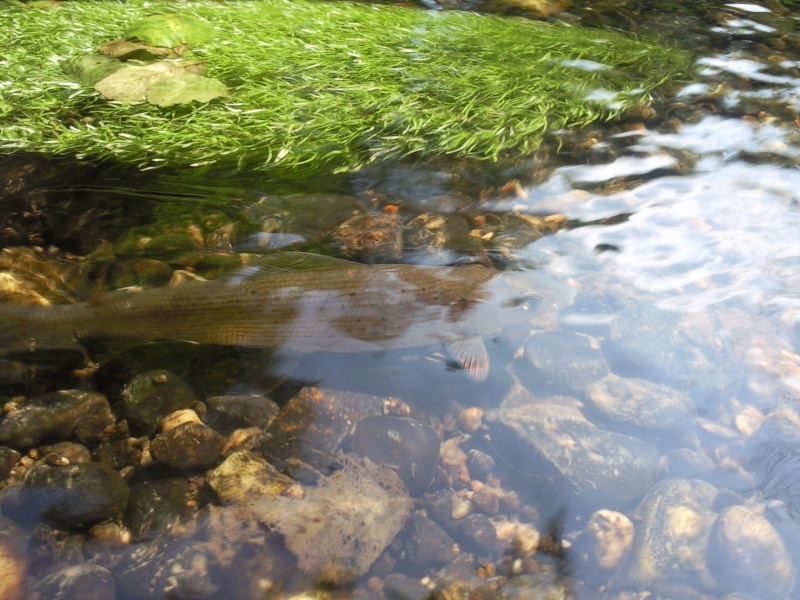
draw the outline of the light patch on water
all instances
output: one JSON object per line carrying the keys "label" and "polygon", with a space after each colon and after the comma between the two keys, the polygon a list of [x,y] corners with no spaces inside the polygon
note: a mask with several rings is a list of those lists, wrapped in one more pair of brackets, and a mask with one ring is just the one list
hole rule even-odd
{"label": "light patch on water", "polygon": [[800,149],[788,144],[784,131],[779,127],[767,124],[756,126],[743,120],[729,119],[713,115],[704,117],[701,121],[695,124],[683,126],[679,133],[669,134],[652,134],[641,139],[636,148],[651,151],[656,147],[686,150],[699,154],[719,153],[729,158],[745,153],[772,153],[791,158],[800,157]]}
{"label": "light patch on water", "polygon": [[671,168],[678,162],[676,158],[665,154],[659,154],[641,158],[637,157],[622,157],[609,164],[595,165],[581,165],[561,168],[561,173],[565,174],[569,180],[575,183],[581,183],[602,182],[621,177],[644,175],[657,170]]}
{"label": "light patch on water", "polygon": [[697,60],[698,64],[710,67],[715,70],[722,71],[761,82],[781,85],[798,83],[797,80],[787,76],[775,76],[762,72],[765,65],[752,60],[722,56],[706,57]]}
{"label": "light patch on water", "polygon": [[724,5],[725,6],[746,12],[757,13],[770,13],[772,12],[769,8],[759,5],[747,3],[729,3]]}
{"label": "light patch on water", "polygon": [[[655,301],[659,307],[676,311],[699,311],[721,303],[733,302],[738,306],[800,313],[800,170],[774,165],[757,165],[741,160],[725,160],[741,151],[763,149],[765,141],[752,125],[737,120],[710,117],[678,134],[653,135],[646,139],[648,147],[677,148],[709,153],[696,162],[694,175],[658,177],[632,189],[608,195],[586,193],[584,201],[563,210],[568,218],[587,222],[623,214],[631,215],[621,223],[566,230],[535,243],[528,250],[526,258],[547,264],[547,271],[558,277],[580,281],[597,272],[641,301]],[[574,167],[557,170],[552,176],[563,195]],[[644,169],[655,157],[625,158],[625,165],[639,161]],[[612,247],[618,251],[597,253],[597,247]],[[796,156],[798,149],[787,145],[786,153]]]}
{"label": "light patch on water", "polygon": [[594,61],[583,59],[576,59],[572,60],[567,60],[561,61],[561,65],[588,71],[597,71],[609,68],[608,66]]}

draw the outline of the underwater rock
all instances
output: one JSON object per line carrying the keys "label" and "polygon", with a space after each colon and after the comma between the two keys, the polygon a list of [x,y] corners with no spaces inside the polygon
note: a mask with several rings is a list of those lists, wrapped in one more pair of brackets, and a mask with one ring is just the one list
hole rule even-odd
{"label": "underwater rock", "polygon": [[480,514],[471,514],[457,521],[455,534],[457,541],[459,541],[467,551],[471,551],[483,555],[489,554],[493,553],[497,544],[497,538],[496,531],[492,523],[487,516]]}
{"label": "underwater rock", "polygon": [[242,396],[217,396],[206,398],[205,403],[208,409],[208,413],[205,420],[208,425],[223,434],[228,434],[237,429],[253,427],[267,428],[279,411],[278,405],[268,397],[260,395],[244,395]]}
{"label": "underwater rock", "polygon": [[387,600],[428,600],[431,596],[431,591],[417,579],[408,576],[401,573],[392,573],[384,578],[382,591]]}
{"label": "underwater rock", "polygon": [[29,598],[27,593],[25,577],[29,566],[28,543],[27,537],[19,527],[12,521],[4,517],[0,517],[0,597],[4,600],[23,600]]}
{"label": "underwater rock", "polygon": [[239,245],[246,247],[257,243],[264,233],[270,236],[292,236],[313,244],[336,227],[354,215],[363,213],[366,208],[365,203],[353,196],[323,193],[304,193],[280,196],[274,195],[265,195],[260,197],[257,202],[247,205],[243,210],[248,217],[261,224],[261,234],[245,239],[236,239],[237,251],[248,251],[238,249]]}
{"label": "underwater rock", "polygon": [[30,469],[25,478],[25,493],[30,501],[29,512],[33,506],[36,512],[59,527],[76,528],[97,523],[121,515],[127,503],[129,494],[128,486],[118,473],[107,467],[96,463],[83,463],[62,465],[52,465],[41,462]]}
{"label": "underwater rock", "polygon": [[425,492],[434,480],[439,460],[439,454],[441,442],[437,433],[429,424],[409,418],[378,415],[364,418],[357,423],[350,439],[352,451],[368,458],[375,462],[395,469],[412,496],[418,496]]}
{"label": "underwater rock", "polygon": [[191,407],[197,400],[191,388],[175,374],[164,370],[156,370],[136,375],[127,382],[121,393],[123,400],[119,408],[120,418],[126,418],[133,429],[138,430],[145,434],[153,434],[158,428],[163,417],[175,411]]}
{"label": "underwater rock", "polygon": [[406,491],[404,484],[392,469],[372,463],[369,459],[352,457],[346,460],[342,470],[320,480],[318,486],[306,488],[305,496],[295,500],[282,496],[268,498],[257,504],[256,511],[261,521],[283,535],[286,546],[297,558],[299,567],[306,573],[330,581],[330,572],[337,572],[337,583],[342,584],[365,573],[401,530],[413,504]]}
{"label": "underwater rock", "polygon": [[223,504],[238,503],[252,503],[266,496],[277,496],[286,491],[289,486],[294,485],[292,480],[279,472],[262,458],[249,451],[234,452],[229,456],[218,466],[207,474],[207,482],[217,495]]}
{"label": "underwater rock", "polygon": [[716,576],[719,587],[724,591],[749,593],[759,597],[773,599],[785,598],[792,591],[795,581],[796,569],[781,537],[768,520],[750,508],[742,505],[734,505],[723,510],[713,527],[707,553],[707,560],[712,573]]}
{"label": "underwater rock", "polygon": [[495,460],[491,455],[476,449],[470,449],[467,453],[467,466],[471,480],[485,481],[487,477],[493,473],[495,468]]}
{"label": "underwater rock", "polygon": [[669,386],[635,378],[620,378],[611,373],[601,380],[591,384],[586,390],[586,397],[589,402],[589,406],[608,422],[621,426],[632,432],[642,429],[663,434],[683,434],[693,423],[697,415],[696,407],[689,396]]}
{"label": "underwater rock", "polygon": [[83,443],[92,445],[97,442],[98,435],[108,426],[114,424],[108,401],[105,396],[96,392],[87,392],[76,390],[65,390],[47,394],[29,399],[5,416],[0,425],[0,443],[19,448],[27,448],[48,440],[66,440],[74,436]]}
{"label": "underwater rock", "polygon": [[342,252],[346,257],[366,263],[385,262],[396,262],[402,256],[403,248],[402,230],[400,222],[397,216],[381,213],[369,213],[354,216],[343,223],[334,232],[333,237]]}
{"label": "underwater rock", "polygon": [[194,510],[187,504],[192,495],[186,478],[164,478],[137,482],[131,487],[128,505],[128,512],[132,534],[137,541],[160,535],[161,533],[168,532],[176,525],[188,519],[194,514]]}
{"label": "underwater rock", "polygon": [[5,446],[0,446],[0,480],[4,480],[10,473],[21,457],[20,453],[13,449]]}
{"label": "underwater rock", "polygon": [[650,589],[653,585],[662,583],[679,584],[701,587],[708,575],[706,553],[712,528],[717,517],[714,506],[719,494],[717,488],[701,480],[693,480],[670,478],[661,481],[650,489],[638,506],[636,512],[641,521],[637,526],[633,547],[627,554],[614,576],[614,585],[621,589]]}
{"label": "underwater rock", "polygon": [[454,546],[455,542],[440,526],[420,512],[414,512],[406,521],[403,531],[404,542],[403,546],[405,559],[414,567],[426,570],[446,564],[455,558]]}
{"label": "underwater rock", "polygon": [[[696,316],[662,310],[650,304],[638,304],[617,314],[609,325],[609,337],[616,345],[616,361],[629,370],[631,365],[635,366],[637,373],[649,380],[677,383],[680,388],[691,387],[693,394],[712,395],[724,389],[737,379],[739,375],[734,367],[736,363],[720,335],[726,328],[704,312]],[[609,357],[609,363],[616,362]],[[707,322],[697,322],[703,318]]]}
{"label": "underwater rock", "polygon": [[786,503],[789,510],[795,516],[800,515],[800,414],[793,408],[786,406],[780,406],[765,418],[757,431],[747,442],[743,464],[751,470],[756,480],[757,487],[766,498],[778,499]]}
{"label": "underwater rock", "polygon": [[199,470],[211,467],[219,460],[225,441],[224,437],[205,424],[187,422],[156,436],[150,444],[150,451],[154,459],[160,463],[170,468],[180,470]]}
{"label": "underwater rock", "polygon": [[632,521],[624,514],[602,508],[591,515],[581,535],[571,549],[571,553],[575,553],[578,560],[585,563],[590,569],[608,572],[617,567],[633,543],[635,530]]}
{"label": "underwater rock", "polygon": [[90,598],[94,600],[114,600],[116,596],[116,588],[112,574],[109,570],[99,565],[87,563],[67,567],[58,571],[49,574],[35,582],[30,589],[28,600],[72,600],[80,598]]}
{"label": "underwater rock", "polygon": [[659,455],[653,447],[635,438],[598,428],[586,419],[580,411],[580,402],[566,397],[552,397],[542,401],[530,396],[528,401],[515,406],[513,402],[506,402],[501,408],[487,412],[486,420],[490,432],[492,444],[506,462],[532,477],[532,486],[537,481],[547,481],[547,487],[537,486],[536,493],[551,496],[555,507],[567,502],[571,507],[602,508],[623,508],[641,497],[651,486],[659,465]]}
{"label": "underwater rock", "polygon": [[298,392],[282,409],[266,430],[266,434],[258,449],[264,458],[277,469],[294,477],[297,471],[302,471],[305,465],[319,471],[329,470],[336,461],[334,457],[353,424],[368,416],[382,414],[383,398],[365,394],[344,392],[314,387],[305,387]]}
{"label": "underwater rock", "polygon": [[142,598],[191,598],[195,600],[218,597],[220,590],[217,578],[218,567],[215,558],[199,543],[184,539],[164,538],[155,542],[147,544],[139,544],[126,548],[114,571],[119,591],[124,595]]}
{"label": "underwater rock", "polygon": [[405,224],[403,237],[406,248],[413,252],[421,251],[431,253],[449,250],[461,252],[477,249],[480,245],[476,238],[470,236],[470,226],[466,219],[461,215],[426,212],[413,218]]}
{"label": "underwater rock", "polygon": [[[598,381],[608,374],[609,370],[600,348],[599,342],[590,336],[580,333],[560,331],[540,331],[532,334],[525,343],[522,361],[526,367],[516,371],[531,391],[555,387],[560,390],[582,390],[592,383]],[[534,374],[530,374],[530,365],[534,370]]]}

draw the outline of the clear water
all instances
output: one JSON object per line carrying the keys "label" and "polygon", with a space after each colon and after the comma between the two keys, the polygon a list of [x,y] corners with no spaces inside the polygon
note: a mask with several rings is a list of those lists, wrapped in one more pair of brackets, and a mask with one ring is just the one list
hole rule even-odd
{"label": "clear water", "polygon": [[[676,133],[639,129],[632,132],[606,131],[604,140],[585,156],[556,155],[515,193],[493,192],[469,210],[489,217],[564,215],[571,226],[512,249],[514,260],[576,291],[574,301],[523,329],[512,329],[485,341],[493,365],[487,380],[479,386],[467,381],[438,346],[361,354],[278,353],[280,360],[246,357],[247,368],[229,388],[240,393],[268,386],[269,375],[288,376],[293,383],[396,398],[410,406],[413,417],[433,423],[447,443],[441,463],[452,474],[453,445],[495,452],[497,488],[517,494],[527,511],[507,507],[490,516],[500,537],[494,550],[469,559],[470,543],[462,543],[467,572],[487,579],[479,597],[539,598],[556,589],[577,598],[799,597],[793,582],[800,555],[798,472],[800,377],[800,150],[794,120],[800,80],[794,44],[775,57],[762,38],[793,29],[796,18],[772,4],[735,4],[708,8],[701,16],[682,6],[668,8],[711,46],[698,61],[696,75],[666,103],[683,106],[684,122]],[[525,467],[527,449],[504,448],[483,429],[471,431],[458,424],[461,410],[477,406],[489,412],[510,404],[523,387],[533,400],[565,416],[569,402],[587,403],[586,386],[574,382],[589,359],[569,345],[548,348],[560,374],[550,375],[526,362],[521,349],[540,332],[589,335],[614,375],[667,385],[690,399],[697,412],[680,431],[666,436],[648,427],[625,426],[625,434],[653,445],[661,458],[652,487],[613,506],[591,501],[572,491],[553,491],[574,465],[567,460],[560,474]],[[328,184],[337,192],[366,194],[367,180],[403,196],[408,213],[427,211],[452,214],[432,199],[458,189],[458,181],[429,176],[422,166],[389,167],[382,175],[360,175]],[[616,567],[598,570],[587,550],[587,523],[594,509],[612,508],[632,519],[635,541]],[[213,203],[236,190],[241,206],[251,203],[257,192],[283,193],[268,182],[230,183],[213,194],[214,182],[203,181],[194,195]],[[374,571],[349,586],[312,592],[320,596],[380,598],[385,572]],[[532,525],[555,542],[526,553],[507,531],[519,531],[520,523]],[[435,567],[410,568],[399,559],[395,570],[455,594],[456,584],[441,584]],[[276,245],[311,239],[314,229],[288,219]],[[699,488],[659,495],[673,479],[714,486],[713,499],[701,502]],[[152,597],[228,597],[223,588],[201,590],[153,591]],[[409,252],[404,260],[437,263],[475,254],[453,250],[443,256]],[[472,498],[480,486],[456,479],[449,482],[462,498]],[[316,575],[292,575],[290,588],[315,587]],[[642,28],[657,27],[664,13],[639,15]],[[186,204],[164,196],[163,211],[179,213]],[[586,419],[602,430],[617,430],[586,409]],[[209,542],[207,532],[165,536]],[[228,569],[221,582],[248,569],[245,563]],[[136,184],[127,180],[116,192],[129,198]],[[722,513],[736,532],[723,539]],[[295,594],[276,587],[269,598]],[[745,521],[730,508],[745,506]],[[233,536],[235,553],[244,537]],[[192,383],[201,393],[206,380]],[[473,501],[472,514],[483,514]]]}

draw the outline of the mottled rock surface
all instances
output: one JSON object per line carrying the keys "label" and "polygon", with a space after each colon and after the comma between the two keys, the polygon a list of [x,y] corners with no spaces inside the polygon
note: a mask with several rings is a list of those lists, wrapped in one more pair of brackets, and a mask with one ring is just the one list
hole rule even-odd
{"label": "mottled rock surface", "polygon": [[113,422],[108,400],[100,393],[75,390],[66,390],[51,393],[29,399],[5,416],[0,423],[0,444],[4,444],[17,448],[27,448],[45,441],[54,441],[67,440],[73,436],[83,443],[94,444],[102,431]]}
{"label": "mottled rock surface", "polygon": [[768,520],[749,507],[737,505],[723,509],[713,528],[707,554],[710,567],[723,591],[748,593],[764,598],[774,599],[785,598],[794,587],[796,570],[782,538]]}
{"label": "mottled rock surface", "polygon": [[116,588],[112,574],[109,570],[99,565],[85,563],[78,565],[70,566],[50,574],[40,579],[31,586],[29,600],[75,600],[83,598],[94,600],[114,600],[116,596]]}
{"label": "mottled rock surface", "polygon": [[547,487],[539,490],[552,496],[554,507],[566,502],[572,506],[583,505],[594,508],[623,508],[640,498],[651,486],[658,468],[659,455],[653,447],[638,439],[598,428],[583,416],[578,401],[564,397],[538,399],[523,395],[486,414],[492,444],[506,461],[535,480],[547,481]]}
{"label": "mottled rock surface", "polygon": [[714,506],[719,494],[717,488],[701,480],[693,480],[670,478],[661,481],[651,488],[639,504],[636,511],[641,521],[637,526],[633,547],[614,576],[614,582],[622,589],[649,589],[657,583],[682,584],[699,587],[707,580],[706,552],[712,528],[717,518]]}
{"label": "mottled rock surface", "polygon": [[65,528],[76,528],[97,523],[121,515],[127,504],[129,493],[128,487],[124,480],[113,470],[97,463],[85,463],[62,465],[53,465],[41,463],[31,469],[26,475],[24,493],[38,513],[51,522]]}
{"label": "mottled rock surface", "polygon": [[395,468],[411,495],[417,496],[425,492],[434,480],[439,459],[440,439],[435,430],[427,423],[407,418],[378,415],[365,418],[358,422],[351,437],[352,452],[365,456],[374,462]]}
{"label": "mottled rock surface", "polygon": [[153,434],[158,428],[163,417],[178,410],[190,408],[197,400],[190,386],[176,375],[168,371],[162,370],[155,370],[134,376],[124,387],[122,391],[122,404],[116,408],[119,412],[121,417],[127,419],[132,428],[145,434]]}

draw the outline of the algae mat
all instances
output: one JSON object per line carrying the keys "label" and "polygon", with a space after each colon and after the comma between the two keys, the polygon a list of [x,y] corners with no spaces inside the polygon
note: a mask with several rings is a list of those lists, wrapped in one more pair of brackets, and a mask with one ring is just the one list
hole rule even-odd
{"label": "algae mat", "polygon": [[[487,159],[522,156],[538,147],[547,131],[584,125],[650,101],[653,90],[689,68],[687,53],[618,34],[523,20],[456,12],[433,12],[401,7],[294,0],[168,2],[133,0],[124,3],[76,1],[38,8],[0,0],[0,150],[21,150],[93,160],[113,159],[142,167],[220,165],[263,170],[294,177],[316,172],[353,169],[383,157],[456,155]],[[137,20],[150,15],[177,11],[205,19],[215,28],[214,38],[191,50],[191,58],[204,61],[205,74],[228,85],[229,95],[209,102],[166,108],[145,104],[130,105],[104,99],[96,91],[71,81],[62,69],[64,59],[95,53],[100,45],[118,37]]]}

